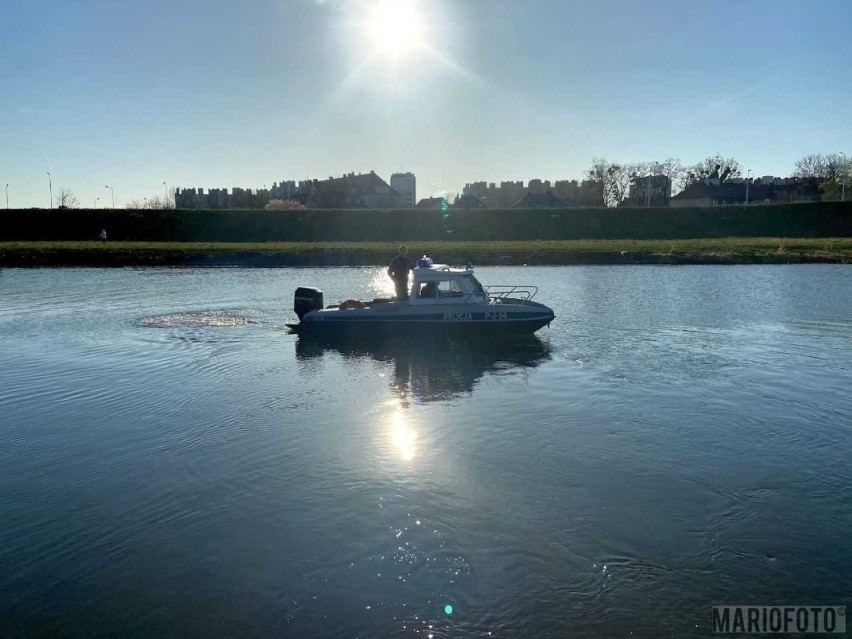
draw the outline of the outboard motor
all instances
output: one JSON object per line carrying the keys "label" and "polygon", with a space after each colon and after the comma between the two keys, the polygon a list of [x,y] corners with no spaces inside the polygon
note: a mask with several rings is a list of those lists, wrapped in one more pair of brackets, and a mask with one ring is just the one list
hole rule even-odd
{"label": "outboard motor", "polygon": [[298,287],[295,292],[294,299],[294,309],[300,321],[303,319],[304,315],[313,310],[321,310],[323,307],[323,292],[315,288],[305,287]]}

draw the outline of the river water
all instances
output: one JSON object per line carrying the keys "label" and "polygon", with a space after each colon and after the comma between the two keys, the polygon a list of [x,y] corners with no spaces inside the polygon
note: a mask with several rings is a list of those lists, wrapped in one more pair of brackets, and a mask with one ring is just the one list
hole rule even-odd
{"label": "river water", "polygon": [[3,270],[0,278],[0,636],[578,637],[707,635],[712,604],[846,604],[852,570],[852,268],[830,265],[811,266],[483,268],[476,272],[484,284],[536,284],[557,319],[535,339],[487,346],[410,339],[402,343],[355,345],[306,343],[286,330],[295,286],[314,285],[324,289],[327,301],[380,295],[390,288],[380,269]]}

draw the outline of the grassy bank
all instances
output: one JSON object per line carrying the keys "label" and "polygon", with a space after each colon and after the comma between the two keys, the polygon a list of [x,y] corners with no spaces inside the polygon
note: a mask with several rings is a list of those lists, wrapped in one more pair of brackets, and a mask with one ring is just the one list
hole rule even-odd
{"label": "grassy bank", "polygon": [[[454,264],[515,264],[548,265],[603,264],[731,264],[772,263],[852,263],[852,238],[749,238],[734,237],[674,240],[583,240],[464,242],[407,242],[414,256],[427,252],[439,262]],[[283,242],[257,243],[156,242],[0,242],[0,266],[44,267],[55,266],[249,266],[265,267],[292,266],[350,266],[386,264],[394,255],[400,242]]]}

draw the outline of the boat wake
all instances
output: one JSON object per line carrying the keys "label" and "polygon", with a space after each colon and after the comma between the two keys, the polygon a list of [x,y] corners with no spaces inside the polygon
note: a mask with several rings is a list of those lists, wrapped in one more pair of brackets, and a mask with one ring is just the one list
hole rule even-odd
{"label": "boat wake", "polygon": [[210,311],[193,311],[142,318],[137,322],[140,326],[150,328],[200,327],[237,327],[260,323],[243,311],[223,310],[212,310]]}

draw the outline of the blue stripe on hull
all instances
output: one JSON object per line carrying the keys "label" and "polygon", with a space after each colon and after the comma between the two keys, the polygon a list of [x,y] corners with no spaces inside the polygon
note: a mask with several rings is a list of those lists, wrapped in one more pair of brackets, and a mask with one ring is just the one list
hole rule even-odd
{"label": "blue stripe on hull", "polygon": [[500,311],[491,313],[481,312],[435,313],[399,314],[379,316],[359,312],[339,311],[334,311],[330,313],[321,313],[322,320],[307,320],[311,322],[366,322],[381,323],[404,322],[419,322],[428,321],[446,323],[468,323],[477,321],[481,322],[494,323],[508,322],[520,320],[545,319],[550,321],[554,318],[553,314],[547,314],[540,311],[509,313],[503,313],[504,317],[498,318],[494,317]]}
{"label": "blue stripe on hull", "polygon": [[300,333],[318,333],[365,332],[388,334],[396,332],[432,332],[452,334],[513,334],[532,333],[550,323],[554,317],[543,316],[539,313],[532,317],[525,317],[521,319],[492,320],[476,319],[460,321],[445,321],[442,314],[434,319],[426,319],[422,316],[412,316],[404,319],[378,320],[367,318],[326,319],[302,322],[293,328]]}

